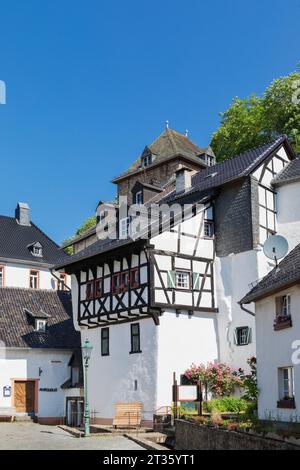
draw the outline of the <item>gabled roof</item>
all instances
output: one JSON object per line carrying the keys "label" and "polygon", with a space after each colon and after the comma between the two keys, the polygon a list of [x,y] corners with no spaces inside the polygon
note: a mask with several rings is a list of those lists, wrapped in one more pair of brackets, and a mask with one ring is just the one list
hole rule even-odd
{"label": "gabled roof", "polygon": [[292,285],[300,283],[300,243],[279,263],[278,267],[276,267],[259,282],[239,303],[242,304],[248,303],[262,299],[291,286]]}
{"label": "gabled roof", "polygon": [[288,165],[287,164],[281,172],[277,174],[272,183],[275,186],[279,186],[296,181],[300,179],[300,155],[298,155],[296,159],[292,160]]}
{"label": "gabled roof", "polygon": [[[41,264],[54,265],[61,257],[61,251],[58,245],[46,235],[33,223],[29,225],[20,225],[14,217],[0,216],[0,259],[17,260],[31,262],[35,264]],[[38,241],[43,248],[41,257],[34,256],[30,250],[30,246]]]}
{"label": "gabled roof", "polygon": [[[80,346],[80,334],[76,332],[73,325],[71,296],[70,292],[50,290],[38,290],[19,288],[0,288],[0,341],[4,342],[4,346],[11,347],[52,349],[74,349]],[[45,333],[35,331],[34,322],[30,322],[28,316],[28,312],[41,312],[47,315],[47,327]]]}
{"label": "gabled roof", "polygon": [[[141,156],[148,155],[150,152],[153,156],[153,161],[152,165],[155,165],[174,156],[182,156],[205,167],[207,166],[204,160],[200,156],[208,152],[208,154],[214,156],[211,147],[205,148],[200,148],[195,144],[186,136],[170,128],[166,128],[162,134],[150,145],[146,146],[140,157],[122,174],[112,181],[115,182],[131,174],[141,170]],[[150,164],[147,168],[151,168]]]}
{"label": "gabled roof", "polygon": [[192,178],[192,185],[190,189],[184,193],[177,193],[174,191],[164,202],[182,197],[182,195],[192,194],[194,192],[201,192],[216,188],[225,184],[250,175],[264,160],[270,156],[283,144],[288,148],[292,158],[296,157],[288,141],[287,136],[283,135],[272,141],[258,147],[249,150],[239,155],[225,160],[196,173]]}

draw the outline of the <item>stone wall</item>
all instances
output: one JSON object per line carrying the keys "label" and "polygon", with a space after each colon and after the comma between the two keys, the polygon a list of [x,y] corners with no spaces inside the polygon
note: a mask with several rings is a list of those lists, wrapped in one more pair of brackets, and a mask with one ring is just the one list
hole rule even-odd
{"label": "stone wall", "polygon": [[178,450],[300,450],[300,446],[277,439],[264,437],[246,432],[238,431],[229,431],[224,429],[206,426],[201,425],[182,420],[175,420],[175,449]]}

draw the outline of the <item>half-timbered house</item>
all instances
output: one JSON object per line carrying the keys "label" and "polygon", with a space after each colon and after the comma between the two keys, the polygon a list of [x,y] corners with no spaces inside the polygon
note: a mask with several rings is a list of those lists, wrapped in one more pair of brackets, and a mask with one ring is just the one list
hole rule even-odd
{"label": "half-timbered house", "polygon": [[286,137],[282,136],[272,142],[195,173],[184,165],[178,167],[174,176],[175,188],[171,185],[150,200],[165,206],[190,204],[191,210],[181,218],[171,217],[171,225],[158,224],[158,232],[147,237],[123,237],[123,230],[130,229],[130,223],[119,221],[120,233],[116,240],[99,240],[58,265],[72,276],[72,295],[75,327],[80,330],[83,341],[88,338],[94,347],[90,367],[90,404],[98,422],[111,422],[114,411],[114,403],[118,401],[142,401],[144,409],[144,419],[148,421],[159,407],[171,405],[171,383],[173,370],[180,376],[192,362],[203,363],[218,361],[226,362],[235,367],[245,367],[247,358],[255,354],[254,318],[237,303],[247,291],[249,283],[261,277],[273,267],[262,254],[262,245],[268,236],[277,232],[277,195],[273,180],[296,157]]}

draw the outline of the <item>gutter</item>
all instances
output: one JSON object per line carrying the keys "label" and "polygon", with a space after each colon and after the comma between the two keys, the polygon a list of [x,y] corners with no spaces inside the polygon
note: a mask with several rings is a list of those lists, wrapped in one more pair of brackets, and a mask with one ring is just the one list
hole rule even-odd
{"label": "gutter", "polygon": [[248,309],[244,307],[244,304],[240,302],[238,302],[242,310],[247,313],[254,317],[255,317],[255,313]]}

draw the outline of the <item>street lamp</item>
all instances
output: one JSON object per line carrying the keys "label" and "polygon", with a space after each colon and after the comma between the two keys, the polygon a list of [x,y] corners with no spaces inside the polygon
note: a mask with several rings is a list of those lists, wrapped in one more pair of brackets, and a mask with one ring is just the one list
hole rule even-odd
{"label": "street lamp", "polygon": [[88,393],[88,373],[89,362],[91,355],[91,354],[93,347],[87,339],[82,347],[82,348],[84,363],[84,376],[85,374],[84,381],[84,416],[85,436],[86,436],[90,434],[90,418],[89,414]]}

